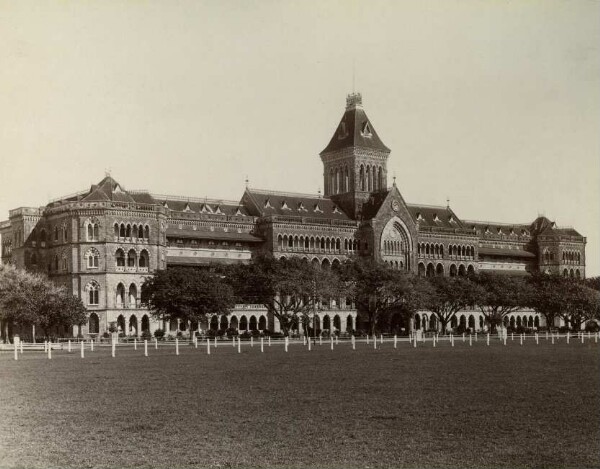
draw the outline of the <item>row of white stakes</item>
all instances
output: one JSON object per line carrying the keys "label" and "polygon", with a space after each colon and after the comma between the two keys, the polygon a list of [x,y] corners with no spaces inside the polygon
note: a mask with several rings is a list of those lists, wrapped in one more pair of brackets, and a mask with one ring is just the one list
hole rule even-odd
{"label": "row of white stakes", "polygon": [[[18,360],[18,352],[23,353],[23,341],[14,344],[14,359]],[[44,341],[44,350],[48,357],[48,359],[52,359],[52,350],[51,343]],[[237,344],[237,352],[241,354],[241,339],[238,337],[236,342],[236,338],[232,338],[232,344],[235,349]],[[338,343],[338,336],[330,337],[330,348],[334,351],[334,339],[336,346]],[[111,355],[114,359],[116,355],[116,341],[111,341]],[[418,338],[416,334],[408,341],[415,347],[417,347]],[[304,335],[303,340],[304,346],[308,345],[308,350],[311,350],[312,340],[308,340]],[[83,340],[80,344],[80,353],[82,359],[85,355],[85,346]],[[148,341],[144,339],[144,356],[148,357]],[[211,341],[209,338],[206,342],[207,354],[211,354]],[[288,352],[289,344],[289,338],[285,336],[284,341],[285,352]],[[179,340],[175,338],[175,354],[179,356]],[[440,340],[437,334],[432,337],[433,348],[436,344]],[[356,350],[356,340],[353,334],[351,338],[352,349]],[[261,352],[264,352],[264,338],[260,337],[260,346]],[[374,349],[377,349],[377,336],[373,334],[373,343]],[[578,334],[582,344],[584,342],[585,334],[582,331]],[[523,345],[525,334],[519,334],[520,345]],[[398,340],[395,334],[392,343],[396,350]],[[72,344],[69,339],[67,347],[68,352],[72,353]],[[454,347],[454,335],[450,334],[449,339],[452,347]],[[490,346],[490,334],[486,333],[486,345]],[[566,333],[566,343],[570,344],[570,332]],[[90,340],[90,351],[94,352],[94,341]],[[554,345],[556,334],[550,334],[551,342]],[[472,346],[473,335],[469,333],[469,346]],[[193,341],[195,348],[198,348],[198,339],[196,336]],[[539,343],[539,336],[536,332],[534,337],[537,345]],[[506,345],[508,336],[504,335],[502,344]],[[600,333],[593,334],[597,344]],[[158,342],[155,337],[154,342],[155,349],[158,349]],[[250,346],[254,347],[254,338],[251,336]],[[385,341],[381,334],[379,341],[380,345]],[[323,339],[321,335],[319,338],[319,345],[323,345]],[[134,339],[134,350],[137,350],[137,339]],[[218,346],[217,338],[215,336],[214,343],[214,348]],[[271,347],[271,337],[268,337],[268,346]],[[368,335],[366,339],[367,346],[370,341],[370,337]],[[423,336],[421,341],[425,343],[428,340]],[[549,340],[549,333],[546,331],[546,340]],[[466,339],[464,332],[462,335],[463,343]],[[478,341],[478,336],[476,332],[474,341]],[[514,333],[511,333],[511,340],[514,340]],[[588,331],[588,338],[591,339],[591,333]]]}

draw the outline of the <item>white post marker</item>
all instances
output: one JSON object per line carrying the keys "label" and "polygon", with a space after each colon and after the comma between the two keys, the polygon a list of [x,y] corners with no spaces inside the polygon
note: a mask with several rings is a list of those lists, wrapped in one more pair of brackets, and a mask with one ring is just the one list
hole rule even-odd
{"label": "white post marker", "polygon": [[319,344],[321,347],[322,343],[322,337],[320,334],[319,339]]}
{"label": "white post marker", "polygon": [[584,341],[584,333],[582,333],[581,336],[581,342],[583,345]]}
{"label": "white post marker", "polygon": [[414,343],[413,347],[416,348],[417,346],[417,336],[415,335],[414,339]]}
{"label": "white post marker", "polygon": [[197,350],[198,346],[198,337],[196,336],[194,336],[194,346]]}
{"label": "white post marker", "polygon": [[210,350],[210,339],[207,339],[207,355],[210,355],[211,351]]}
{"label": "white post marker", "polygon": [[451,346],[454,347],[454,339],[453,334],[450,334],[450,336]]}
{"label": "white post marker", "polygon": [[261,335],[260,342],[261,353],[264,353],[264,340],[262,336]]}
{"label": "white post marker", "polygon": [[569,331],[567,331],[566,339],[566,343],[569,344],[570,336]]}
{"label": "white post marker", "polygon": [[71,353],[72,349],[71,342],[69,339],[68,342],[67,349],[68,353]]}
{"label": "white post marker", "polygon": [[539,345],[539,340],[537,332],[535,334],[536,345]]}
{"label": "white post marker", "polygon": [[332,335],[330,338],[330,347],[333,352],[334,349],[334,340]]}
{"label": "white post marker", "polygon": [[51,342],[49,342],[48,345],[48,359],[51,359],[52,351]]}
{"label": "white post marker", "polygon": [[465,334],[463,331],[462,335],[463,343],[465,342]]}
{"label": "white post marker", "polygon": [[217,348],[218,343],[217,338],[216,336],[214,339],[214,347]]}
{"label": "white post marker", "polygon": [[491,334],[487,333],[486,340],[486,345],[489,346],[490,344],[490,335]]}
{"label": "white post marker", "polygon": [[14,360],[18,360],[18,350],[16,342],[15,343],[13,338],[14,352]]}
{"label": "white post marker", "polygon": [[23,354],[23,342],[21,339],[19,342],[20,349],[20,353]]}
{"label": "white post marker", "polygon": [[154,341],[155,349],[158,349],[158,342],[156,337],[155,336]]}
{"label": "white post marker", "polygon": [[366,342],[368,346],[370,344],[369,335],[367,334]]}
{"label": "white post marker", "polygon": [[469,346],[472,346],[472,336],[470,333],[469,338]]}
{"label": "white post marker", "polygon": [[397,347],[397,335],[394,335],[394,349],[398,348]]}
{"label": "white post marker", "polygon": [[554,345],[554,334],[552,334],[551,339],[551,344]]}
{"label": "white post marker", "polygon": [[355,338],[353,334],[351,337],[352,349],[355,350]]}
{"label": "white post marker", "polygon": [[311,345],[312,341],[309,336],[307,343],[308,341],[308,351],[311,351]]}
{"label": "white post marker", "polygon": [[505,336],[504,334],[503,341],[503,342],[506,347],[507,338],[506,334]]}
{"label": "white post marker", "polygon": [[44,344],[44,353],[47,353],[47,342],[45,339]]}
{"label": "white post marker", "polygon": [[377,349],[377,339],[375,334],[374,333],[373,339],[374,349]]}
{"label": "white post marker", "polygon": [[270,348],[271,344],[271,336],[269,336],[268,339],[268,345]]}
{"label": "white post marker", "polygon": [[80,343],[80,354],[81,358],[84,358],[84,343],[82,340]]}
{"label": "white post marker", "polygon": [[432,340],[433,344],[433,347],[436,347],[436,342],[435,335],[434,335]]}
{"label": "white post marker", "polygon": [[515,333],[511,332],[511,341],[514,341],[514,334]]}
{"label": "white post marker", "polygon": [[134,337],[134,350],[137,350],[137,338]]}
{"label": "white post marker", "polygon": [[144,356],[147,357],[148,355],[148,341],[146,340],[144,340]]}
{"label": "white post marker", "polygon": [[232,345],[234,349],[236,345],[236,340],[235,336],[233,337],[232,338]]}
{"label": "white post marker", "polygon": [[237,341],[238,349],[238,353],[241,353],[241,340],[238,336],[238,343]]}
{"label": "white post marker", "polygon": [[478,335],[476,331],[475,333],[475,340],[477,343],[478,339]]}
{"label": "white post marker", "polygon": [[115,352],[116,344],[113,338],[111,345],[111,355],[114,359],[115,355]]}
{"label": "white post marker", "polygon": [[90,341],[90,351],[93,352],[94,350],[94,341],[92,338]]}
{"label": "white post marker", "polygon": [[548,335],[549,335],[548,331],[546,331],[546,340],[548,340]]}
{"label": "white post marker", "polygon": [[523,345],[523,334],[521,334],[520,337],[520,345]]}
{"label": "white post marker", "polygon": [[307,344],[306,335],[303,335],[303,345],[306,346]]}
{"label": "white post marker", "polygon": [[250,344],[252,348],[253,346],[253,336],[251,336],[251,339]]}
{"label": "white post marker", "polygon": [[285,352],[288,352],[288,338],[286,335],[285,340]]}
{"label": "white post marker", "polygon": [[176,355],[179,355],[179,345],[178,338],[176,338],[175,341],[175,349]]}

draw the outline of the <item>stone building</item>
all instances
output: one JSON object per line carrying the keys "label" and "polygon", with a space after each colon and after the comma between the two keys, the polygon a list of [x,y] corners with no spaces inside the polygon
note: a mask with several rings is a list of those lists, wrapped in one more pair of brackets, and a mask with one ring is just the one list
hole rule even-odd
{"label": "stone building", "polygon": [[[163,324],[152,319],[140,304],[141,288],[144,278],[156,270],[178,265],[205,266],[214,263],[248,262],[256,251],[267,251],[278,257],[298,256],[324,266],[331,266],[355,255],[368,256],[395,268],[424,276],[445,275],[453,276],[485,271],[516,275],[537,271],[558,273],[572,277],[585,277],[585,238],[572,228],[560,228],[543,216],[525,225],[463,220],[448,206],[430,206],[406,203],[394,181],[389,187],[387,164],[390,153],[364,111],[360,93],[347,96],[346,109],[330,141],[320,154],[324,170],[324,194],[299,194],[246,188],[239,201],[232,201],[158,195],[147,191],[127,190],[110,176],[83,192],[59,198],[42,207],[22,207],[10,211],[8,220],[0,223],[1,262],[47,273],[55,282],[66,286],[87,305],[89,320],[79,333],[95,335],[106,331],[112,322],[129,335],[161,327],[173,332],[188,328],[187,324]],[[277,321],[260,305],[239,305],[228,316],[210,318],[199,328],[278,329]],[[321,328],[344,331],[356,328],[356,309],[342,298],[325,305],[317,315]],[[473,311],[457,317],[475,329],[483,328],[481,315]],[[428,328],[434,325],[426,312],[420,312],[411,327]],[[528,324],[537,321],[532,314],[514,315]]]}

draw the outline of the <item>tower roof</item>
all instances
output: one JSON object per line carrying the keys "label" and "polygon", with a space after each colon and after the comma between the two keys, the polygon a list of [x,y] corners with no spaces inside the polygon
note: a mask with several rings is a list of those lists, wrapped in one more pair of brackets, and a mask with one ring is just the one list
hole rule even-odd
{"label": "tower roof", "polygon": [[379,150],[389,153],[390,149],[385,146],[377,134],[362,106],[362,97],[360,93],[352,93],[347,96],[346,110],[335,132],[326,148],[320,154],[330,152],[350,147],[360,147]]}

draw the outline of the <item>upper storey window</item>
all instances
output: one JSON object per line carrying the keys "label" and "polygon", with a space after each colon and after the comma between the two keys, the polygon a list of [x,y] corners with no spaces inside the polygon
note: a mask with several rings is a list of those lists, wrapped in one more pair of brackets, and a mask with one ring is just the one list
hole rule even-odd
{"label": "upper storey window", "polygon": [[99,239],[99,225],[97,222],[93,221],[89,221],[87,224],[87,241],[98,241]]}
{"label": "upper storey window", "polygon": [[369,124],[368,121],[363,123],[361,131],[362,136],[368,138],[372,137],[372,132]]}

